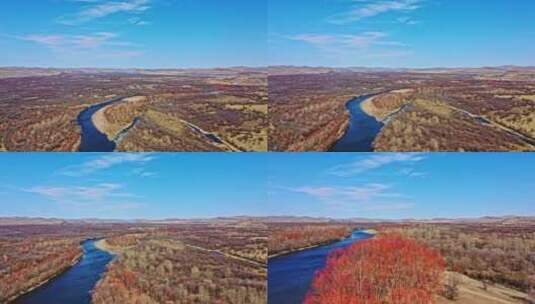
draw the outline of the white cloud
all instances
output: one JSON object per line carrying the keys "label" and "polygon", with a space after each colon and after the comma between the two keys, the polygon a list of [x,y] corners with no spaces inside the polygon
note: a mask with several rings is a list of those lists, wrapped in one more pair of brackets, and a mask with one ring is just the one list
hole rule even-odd
{"label": "white cloud", "polygon": [[411,168],[405,168],[399,171],[400,175],[411,177],[423,177],[427,176],[427,173],[423,172],[416,171],[415,169]]}
{"label": "white cloud", "polygon": [[112,197],[135,197],[132,194],[118,191],[122,188],[122,185],[110,183],[100,183],[90,186],[36,186],[22,190],[23,191],[40,195],[49,199],[60,202],[70,202],[93,201],[100,201]]}
{"label": "white cloud", "polygon": [[402,24],[411,25],[415,25],[420,23],[420,22],[409,17],[405,17],[407,16],[403,17],[400,17],[396,19],[397,22]]}
{"label": "white cloud", "polygon": [[288,36],[284,36],[284,38],[309,44],[323,52],[325,56],[336,59],[345,58],[362,58],[367,59],[390,58],[396,58],[405,57],[411,55],[413,51],[407,50],[408,46],[404,43],[398,41],[388,40],[388,33],[373,31],[369,31],[358,34],[351,35],[345,34],[320,34],[310,33]]}
{"label": "white cloud", "polygon": [[402,194],[391,191],[391,186],[377,183],[371,183],[358,186],[323,186],[315,187],[307,186],[287,189],[287,190],[309,196],[326,204],[330,207],[341,207],[347,210],[365,210],[369,211],[380,210],[394,210],[409,209],[415,206],[412,202],[407,202],[408,197]]}
{"label": "white cloud", "polygon": [[134,46],[131,43],[118,41],[112,41],[119,36],[115,33],[105,32],[100,32],[84,35],[60,35],[62,34],[49,35],[33,34],[16,37],[21,40],[37,43],[48,47],[57,49],[59,48],[82,49],[91,49],[98,48],[105,45],[116,46]]}
{"label": "white cloud", "polygon": [[311,44],[317,47],[325,49],[332,48],[361,49],[365,49],[375,45],[405,46],[399,42],[385,40],[388,34],[381,32],[373,32],[372,31],[354,35],[338,34],[317,34],[311,33],[288,36],[287,39],[299,41]]}
{"label": "white cloud", "polygon": [[383,154],[374,154],[365,158],[349,163],[336,166],[327,171],[328,173],[334,175],[343,177],[345,176],[349,176],[365,172],[371,170],[380,168],[390,164],[397,163],[413,163],[421,161],[426,158],[422,154],[418,153],[385,153]]}
{"label": "white cloud", "polygon": [[349,11],[333,17],[329,20],[331,23],[338,24],[343,24],[358,21],[362,19],[368,18],[389,12],[399,11],[406,12],[415,10],[421,7],[422,0],[370,0],[368,1],[353,1],[359,3],[353,6]]}
{"label": "white cloud", "polygon": [[150,7],[151,0],[125,0],[123,1],[78,1],[76,2],[94,3],[94,5],[88,6],[86,7],[76,14],[64,16],[58,19],[58,22],[67,25],[74,25],[79,24],[93,20],[93,19],[102,18],[113,14],[122,13],[138,14],[147,11]]}
{"label": "white cloud", "polygon": [[156,172],[148,171],[144,168],[136,168],[131,171],[132,175],[134,175],[142,177],[154,177],[158,175]]}
{"label": "white cloud", "polygon": [[67,210],[76,210],[76,212],[91,212],[122,211],[142,208],[146,205],[135,201],[141,197],[131,193],[122,191],[123,186],[119,184],[109,183],[97,183],[97,184],[86,186],[36,186],[24,189],[22,191],[35,194],[59,204],[63,208],[67,208]]}
{"label": "white cloud", "polygon": [[116,154],[107,154],[81,164],[80,165],[70,166],[59,171],[59,174],[70,176],[80,176],[90,174],[102,170],[108,169],[115,166],[125,164],[143,165],[153,160],[154,158],[151,154],[141,153],[118,153]]}
{"label": "white cloud", "polygon": [[132,17],[128,19],[128,23],[135,25],[144,26],[142,25],[147,25],[151,24],[151,22],[140,19],[142,18],[136,17]]}
{"label": "white cloud", "polygon": [[387,185],[375,183],[372,183],[360,186],[338,187],[325,186],[319,187],[313,187],[307,186],[289,189],[292,191],[305,194],[319,199],[331,201],[368,201],[371,199],[379,197],[400,197],[401,195],[387,191],[391,188]]}

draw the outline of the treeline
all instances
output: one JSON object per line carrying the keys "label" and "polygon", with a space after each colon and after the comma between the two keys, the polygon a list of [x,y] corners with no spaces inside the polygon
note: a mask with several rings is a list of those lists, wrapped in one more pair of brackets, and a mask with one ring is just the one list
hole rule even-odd
{"label": "treeline", "polygon": [[347,225],[323,224],[307,224],[303,225],[297,225],[283,226],[271,225],[270,228],[268,247],[269,255],[273,255],[278,253],[297,250],[306,247],[320,244],[341,239],[349,236],[353,230],[351,226]]}
{"label": "treeline", "polygon": [[[375,143],[374,148],[379,151],[413,151],[417,150],[430,151],[494,151],[527,150],[531,148],[514,136],[500,129],[482,124],[474,118],[461,113],[451,113],[446,106],[450,105],[493,120],[505,126],[532,137],[535,133],[535,121],[533,101],[535,90],[523,81],[498,80],[460,74],[453,74],[386,72],[342,72],[326,71],[312,74],[299,74],[297,70],[294,74],[270,75],[268,80],[269,102],[269,150],[274,151],[323,151],[329,149],[343,133],[348,124],[348,114],[345,107],[346,102],[355,96],[396,90],[394,94],[383,94],[375,99],[372,105],[368,104],[368,112],[381,119],[387,114],[409,102],[413,107],[402,112],[386,125]],[[413,104],[413,100],[422,100],[424,104]]]}
{"label": "treeline", "polygon": [[421,243],[395,235],[383,235],[373,239],[357,242],[347,248],[336,251],[330,255],[324,268],[315,275],[311,288],[305,300],[305,304],[380,304],[385,303],[408,304],[425,304],[434,303],[435,295],[442,290],[442,279],[445,263],[443,258],[438,252]]}
{"label": "treeline", "polygon": [[443,100],[414,99],[410,101],[408,106],[398,113],[381,131],[374,141],[373,146],[376,151],[514,151],[528,148],[522,141],[512,135],[505,132],[481,123],[476,119],[456,110],[451,109]]}
{"label": "treeline", "polygon": [[[142,116],[142,133],[135,136],[127,136],[119,146],[119,150],[160,150],[164,151],[181,150],[192,150],[197,151],[216,150],[203,135],[197,137],[179,132],[173,132],[173,124],[149,117],[143,114],[149,108],[156,112],[168,114],[172,117],[184,119],[220,136],[245,150],[257,150],[267,145],[267,115],[261,111],[246,111],[233,107],[237,105],[267,105],[265,75],[254,72],[229,71],[224,79],[219,76],[209,77],[201,75],[176,75],[170,71],[171,75],[126,74],[116,73],[81,73],[71,72],[55,75],[0,79],[0,148],[16,151],[75,151],[79,147],[81,136],[77,120],[78,114],[90,105],[117,96],[143,95],[149,98],[147,104],[126,103],[110,107],[96,116],[100,119],[100,124],[109,135],[114,135],[121,129],[129,125],[135,116]],[[132,133],[138,132],[137,128]]]}
{"label": "treeline", "polygon": [[[180,240],[182,235],[173,231],[180,228],[166,227],[169,228],[144,234],[137,234],[133,236],[126,235],[110,239],[109,243],[120,256],[113,262],[105,276],[98,284],[93,294],[93,303],[97,304],[102,303],[110,304],[117,303],[266,303],[266,268],[262,265],[234,255],[224,248],[211,250],[210,246],[202,247],[202,241],[194,244]],[[212,235],[212,239],[219,240],[218,235]],[[210,229],[209,224],[203,227]],[[198,232],[203,230],[197,226]],[[224,239],[224,233],[219,235]],[[186,229],[181,232],[190,230]]]}
{"label": "treeline", "polygon": [[525,292],[533,292],[535,287],[535,261],[533,257],[535,250],[535,226],[516,226],[484,225],[479,225],[425,225],[403,228],[395,230],[409,237],[425,243],[441,252],[446,260],[448,270],[462,273],[468,276],[486,283],[498,283]]}
{"label": "treeline", "polygon": [[70,266],[82,255],[82,251],[80,247],[77,239],[61,238],[31,237],[29,238],[8,240],[0,239],[0,303],[6,302],[10,299],[19,295],[36,286],[41,284]]}
{"label": "treeline", "polygon": [[349,122],[349,116],[345,104],[353,98],[382,86],[392,85],[389,80],[378,79],[372,75],[366,75],[354,73],[324,73],[320,74],[270,75],[268,79],[269,105],[269,139],[268,143],[270,151],[326,151],[342,136]]}

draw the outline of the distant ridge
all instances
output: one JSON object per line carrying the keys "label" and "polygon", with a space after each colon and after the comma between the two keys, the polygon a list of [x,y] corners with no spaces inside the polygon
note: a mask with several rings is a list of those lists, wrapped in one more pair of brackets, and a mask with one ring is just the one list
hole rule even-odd
{"label": "distant ridge", "polygon": [[442,74],[454,73],[457,74],[477,74],[500,73],[514,72],[523,73],[535,73],[535,66],[521,66],[509,65],[480,67],[440,67],[418,68],[401,68],[373,67],[326,67],[300,66],[277,65],[268,67],[269,73],[273,75],[309,74],[354,72],[355,73],[379,73],[383,72],[398,73],[419,73]]}
{"label": "distant ridge", "polygon": [[130,220],[86,218],[87,219],[67,219],[34,217],[0,217],[0,226],[15,225],[50,225],[73,224],[168,224],[177,224],[210,222],[227,223],[231,223],[251,221],[257,221],[265,223],[492,223],[504,225],[510,225],[529,222],[535,223],[535,216],[523,216],[510,215],[506,216],[491,216],[456,218],[442,218],[420,219],[381,219],[359,218],[336,219],[325,217],[291,216],[269,216],[265,217],[245,216],[219,217],[197,218],[173,218],[152,220],[148,219],[134,219]]}
{"label": "distant ridge", "polygon": [[154,69],[128,68],[130,69],[110,68],[92,68],[88,67],[84,68],[44,68],[38,67],[34,68],[30,67],[0,67],[0,79],[5,78],[32,77],[39,76],[51,76],[63,74],[130,74],[153,75],[167,75],[178,76],[176,75],[209,76],[213,77],[222,76],[235,76],[236,73],[267,73],[267,67],[251,67],[238,66],[234,67],[208,68],[176,68]]}

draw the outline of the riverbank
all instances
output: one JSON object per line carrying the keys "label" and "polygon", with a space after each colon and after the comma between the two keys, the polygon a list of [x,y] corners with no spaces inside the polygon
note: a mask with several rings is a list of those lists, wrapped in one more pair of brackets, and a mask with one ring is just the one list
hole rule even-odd
{"label": "riverbank", "polygon": [[373,102],[373,101],[376,96],[372,96],[361,103],[361,107],[364,112],[369,115],[374,117],[375,118],[380,121],[383,119],[381,113],[381,111],[377,108]]}
{"label": "riverbank", "polygon": [[[413,89],[400,89],[381,93],[373,96],[362,102],[361,105],[362,110],[367,114],[386,124],[389,119],[402,109],[405,103],[403,101],[404,97],[413,92]],[[374,102],[376,98],[393,98],[389,104],[390,105],[394,104],[394,108],[380,109]]]}
{"label": "riverbank", "polygon": [[300,248],[286,250],[272,254],[273,255],[268,255],[268,259],[270,259],[276,257],[287,255],[298,252],[323,246],[333,244],[333,243],[341,241],[349,237],[343,237],[345,238],[340,238],[318,243],[303,247],[298,247]]}
{"label": "riverbank", "polygon": [[443,282],[454,279],[457,283],[458,294],[456,300],[451,300],[447,299],[441,295],[437,296],[437,304],[468,304],[475,303],[498,304],[514,304],[529,303],[529,296],[525,293],[497,284],[486,283],[456,272],[445,271]]}
{"label": "riverbank", "polygon": [[343,123],[340,126],[333,141],[328,145],[328,149],[324,152],[328,152],[330,151],[334,148],[336,144],[345,134],[347,129],[349,128],[350,122],[351,117],[350,117],[349,113],[346,113],[345,119]]}
{"label": "riverbank", "polygon": [[85,253],[81,252],[72,260],[70,264],[60,269],[52,274],[47,278],[41,281],[37,284],[9,298],[8,298],[6,303],[10,303],[15,301],[19,298],[48,283],[68,270],[76,264],[81,260],[84,254]]}
{"label": "riverbank", "polygon": [[[140,109],[147,100],[147,96],[133,96],[116,100],[121,103],[114,102],[100,109],[92,115],[91,119],[94,125],[101,133],[105,134],[110,141],[116,141],[121,134],[130,129],[136,121],[140,111]],[[107,111],[115,111],[111,114],[122,121],[113,123],[107,119],[106,115]]]}
{"label": "riverbank", "polygon": [[394,109],[387,111],[379,109],[374,103],[374,100],[378,95],[371,97],[361,103],[361,107],[363,111],[364,112],[369,115],[373,117],[377,120],[381,122],[386,123],[396,114],[402,110],[404,106],[403,105]]}
{"label": "riverbank", "polygon": [[[330,240],[306,246],[293,249],[286,250],[272,254],[273,255],[268,255],[268,259],[291,254],[302,251],[315,248],[332,244],[341,241],[345,240],[351,237],[351,235],[356,232],[353,231],[348,235],[344,237]],[[367,229],[363,230],[356,231],[358,232],[373,235],[379,234],[376,230],[372,229]]]}
{"label": "riverbank", "polygon": [[337,139],[331,146],[329,150],[331,152],[373,152],[373,141],[384,125],[382,122],[372,115],[363,110],[362,104],[368,100],[372,99],[378,94],[368,94],[356,97],[348,101],[345,106],[349,117],[349,122],[347,123],[342,136]]}
{"label": "riverbank", "polygon": [[94,244],[96,248],[109,253],[113,255],[117,255],[117,251],[116,251],[107,243],[106,239],[101,239],[97,241]]}

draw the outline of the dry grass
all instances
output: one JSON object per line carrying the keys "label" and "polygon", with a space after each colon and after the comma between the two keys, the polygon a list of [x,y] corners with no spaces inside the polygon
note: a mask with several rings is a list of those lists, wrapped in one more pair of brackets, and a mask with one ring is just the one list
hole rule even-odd
{"label": "dry grass", "polygon": [[249,111],[247,112],[254,111],[259,112],[266,115],[268,114],[268,108],[267,104],[228,104],[224,106],[226,107],[225,108],[234,110],[245,111]]}
{"label": "dry grass", "polygon": [[459,273],[451,272],[446,272],[445,280],[454,279],[458,282],[458,297],[454,300],[449,300],[441,296],[437,297],[437,304],[473,304],[477,303],[494,304],[515,304],[528,303],[528,294],[518,291],[496,284],[485,284],[482,282],[468,277]]}

